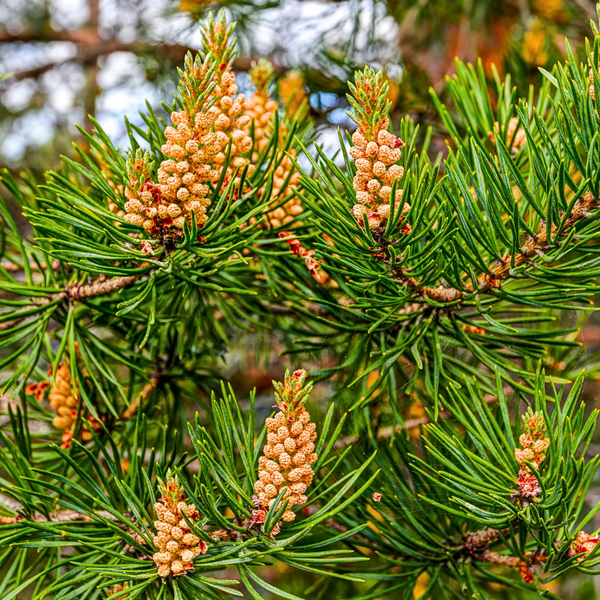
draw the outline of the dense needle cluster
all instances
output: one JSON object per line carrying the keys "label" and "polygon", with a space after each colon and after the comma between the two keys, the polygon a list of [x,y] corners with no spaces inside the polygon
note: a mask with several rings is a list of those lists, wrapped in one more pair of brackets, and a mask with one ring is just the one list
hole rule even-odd
{"label": "dense needle cluster", "polygon": [[549,440],[546,436],[546,426],[541,412],[534,412],[529,408],[523,417],[523,421],[526,430],[520,437],[520,443],[523,448],[515,448],[514,453],[515,459],[520,467],[519,475],[517,482],[522,496],[530,498],[537,496],[541,492],[538,480],[532,473],[527,463],[528,462],[537,470],[545,458],[545,452],[549,445]]}
{"label": "dense needle cluster", "polygon": [[170,575],[177,576],[182,575],[193,569],[193,559],[200,554],[206,553],[208,546],[206,542],[200,539],[190,531],[189,521],[192,525],[199,519],[199,513],[194,505],[186,503],[186,496],[177,476],[168,475],[165,483],[160,482],[160,490],[163,496],[153,506],[158,519],[154,524],[157,534],[152,540],[159,551],[153,554],[152,558],[158,568],[158,574],[164,578]]}
{"label": "dense needle cluster", "polygon": [[[95,157],[102,176],[111,188],[121,197],[124,193],[124,188],[122,183],[115,183],[115,180],[119,181],[122,177],[114,171],[106,161],[104,157],[100,152],[92,150],[91,154]],[[124,218],[126,213],[109,197],[107,197],[107,202],[109,210],[118,216]]]}
{"label": "dense needle cluster", "polygon": [[[348,113],[358,126],[352,137],[353,146],[348,153],[354,158],[357,171],[353,183],[357,202],[351,211],[362,226],[364,213],[367,216],[369,227],[375,229],[381,226],[382,222],[389,218],[394,182],[401,179],[404,173],[404,168],[396,163],[400,160],[403,141],[389,131],[389,116],[390,103],[386,98],[389,85],[384,81],[382,71],[375,73],[373,69],[366,68],[364,73],[355,73],[355,85],[350,84],[352,95],[347,97],[354,108],[354,113]],[[411,208],[407,203],[400,208],[402,189],[395,189],[395,209],[406,213]]]}
{"label": "dense needle cluster", "polygon": [[316,424],[310,422],[310,416],[304,406],[312,388],[312,384],[305,385],[306,370],[294,371],[292,376],[286,371],[284,383],[274,382],[278,412],[273,418],[266,418],[267,434],[267,444],[263,449],[264,456],[259,458],[259,480],[253,485],[257,496],[257,504],[265,510],[272,506],[283,488],[287,488],[278,509],[287,501],[287,509],[281,518],[285,521],[293,521],[296,517],[291,507],[305,504],[307,500],[305,493],[314,476],[314,472],[311,466],[317,459],[315,452]]}
{"label": "dense needle cluster", "polygon": [[245,109],[245,95],[238,93],[236,78],[231,66],[234,55],[235,41],[232,37],[233,26],[227,26],[224,17],[217,22],[211,19],[203,32],[204,61],[186,56],[185,69],[181,74],[179,89],[183,110],[174,110],[171,114],[172,125],[165,128],[166,143],[162,147],[162,152],[167,158],[158,167],[156,183],[150,176],[151,168],[149,159],[143,160],[139,166],[137,156],[130,177],[130,186],[126,191],[126,221],[142,226],[153,235],[170,228],[182,230],[186,216],[194,214],[197,225],[206,223],[211,191],[221,183],[224,187],[231,181],[237,171],[247,165],[250,174],[254,168],[249,159],[243,156],[252,149],[252,140],[246,130],[251,118],[243,114]]}

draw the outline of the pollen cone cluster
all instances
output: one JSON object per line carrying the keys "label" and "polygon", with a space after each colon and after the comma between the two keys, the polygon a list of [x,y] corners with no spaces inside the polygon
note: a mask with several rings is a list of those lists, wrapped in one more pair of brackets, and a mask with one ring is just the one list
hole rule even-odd
{"label": "pollen cone cluster", "polygon": [[522,495],[526,497],[534,497],[538,495],[541,490],[537,479],[532,473],[526,461],[530,463],[537,470],[545,458],[545,452],[549,446],[549,440],[546,436],[546,426],[541,412],[533,412],[530,407],[523,418],[526,431],[520,436],[520,440],[521,449],[515,448],[514,453],[515,459],[520,467],[519,476],[517,482]]}
{"label": "pollen cone cluster", "polygon": [[256,163],[260,155],[267,147],[269,140],[269,129],[272,120],[275,114],[278,110],[278,104],[274,99],[270,98],[269,89],[273,80],[273,65],[267,60],[261,59],[253,64],[250,73],[250,78],[256,89],[247,101],[244,114],[250,119],[247,125],[247,131],[250,132],[252,123],[254,128],[254,152],[251,160]]}
{"label": "pollen cone cluster", "polygon": [[297,70],[290,70],[279,81],[278,87],[280,100],[285,108],[286,112],[291,118],[295,118],[299,111],[306,102],[307,96],[305,89],[305,82],[301,72]]}
{"label": "pollen cone cluster", "polygon": [[[193,214],[199,227],[208,220],[207,211],[211,201],[209,196],[223,175],[222,185],[227,187],[237,170],[249,164],[249,158],[242,156],[252,149],[252,140],[245,130],[251,118],[244,115],[245,94],[239,94],[235,75],[231,67],[234,42],[230,41],[233,27],[227,27],[223,17],[218,23],[211,19],[203,33],[204,62],[187,57],[179,88],[184,110],[171,112],[172,126],[167,126],[164,132],[167,140],[160,150],[168,158],[160,163],[157,173],[157,183],[144,173],[144,167],[135,166],[130,187],[125,191],[128,201],[125,205],[127,222],[142,226],[154,236],[167,229],[182,230],[186,216]],[[140,171],[147,176],[142,180],[136,176]],[[251,173],[255,167],[250,164],[247,170]],[[239,172],[235,182],[239,183]]]}
{"label": "pollen cone cluster", "polygon": [[125,196],[127,200],[124,206],[126,213],[124,217],[125,221],[134,225],[142,226],[150,233],[154,234],[159,227],[172,225],[172,219],[167,223],[168,216],[166,203],[161,196],[158,186],[152,179],[154,165],[149,152],[143,153],[139,148],[135,155],[130,155],[128,163],[128,178],[129,184],[125,189]]}
{"label": "pollen cone cluster", "polygon": [[[392,189],[395,181],[401,179],[404,173],[403,167],[396,164],[401,159],[401,147],[405,144],[389,131],[389,120],[388,115],[390,104],[386,99],[388,84],[384,82],[382,72],[375,72],[368,67],[363,73],[357,73],[355,80],[356,86],[350,85],[354,97],[348,97],[356,112],[350,114],[358,126],[352,137],[353,146],[348,152],[354,158],[357,172],[353,180],[353,186],[358,204],[354,205],[352,212],[362,226],[364,213],[367,216],[369,227],[374,230],[389,218]],[[402,190],[397,189],[395,193],[395,210],[405,213],[411,208],[408,204],[401,205]]]}
{"label": "pollen cone cluster", "polygon": [[[303,211],[302,205],[299,197],[294,195],[293,189],[296,188],[300,178],[300,174],[296,171],[290,156],[285,155],[276,169],[274,173],[274,186],[272,191],[272,195],[275,199],[275,203],[279,202],[283,199],[289,197],[289,200],[268,213],[270,224],[275,228],[285,225],[291,221]],[[296,153],[294,149],[290,148],[287,153],[295,157]],[[283,130],[280,135],[285,135]]]}
{"label": "pollen cone cluster", "polygon": [[[63,431],[62,438],[64,447],[68,447],[72,439],[77,419],[78,407],[77,392],[73,385],[71,373],[68,363],[58,365],[54,386],[49,382],[42,382],[36,385],[27,386],[26,393],[35,393],[38,401],[43,400],[44,390],[50,389],[48,398],[50,406],[56,414],[51,423],[54,427]],[[102,429],[99,422],[88,412],[85,417],[95,433]],[[86,442],[92,439],[92,434],[86,425],[82,423],[81,432],[81,439]],[[47,374],[52,376],[52,368]]]}
{"label": "pollen cone cluster", "polygon": [[534,0],[532,9],[540,18],[550,21],[562,18],[564,14],[565,6],[563,0]]}
{"label": "pollen cone cluster", "polygon": [[198,520],[199,514],[195,506],[185,503],[186,497],[177,477],[173,477],[169,474],[165,484],[161,483],[160,488],[163,495],[153,506],[158,520],[153,523],[158,534],[152,539],[159,551],[153,554],[152,558],[158,568],[158,573],[162,579],[170,575],[177,576],[182,575],[193,569],[193,559],[200,554],[206,553],[208,545],[191,532],[185,517],[193,524]]}
{"label": "pollen cone cluster", "polygon": [[287,500],[287,509],[281,518],[285,521],[294,521],[295,513],[290,509],[294,506],[301,506],[307,502],[306,491],[314,476],[314,472],[311,466],[317,459],[314,442],[317,436],[315,424],[310,422],[310,416],[304,406],[312,387],[311,383],[305,386],[306,371],[300,369],[291,375],[287,372],[283,383],[275,383],[277,406],[279,410],[273,418],[266,418],[268,444],[263,447],[264,456],[259,458],[259,480],[253,485],[258,500],[257,504],[266,510],[272,506],[283,487],[287,489],[278,508]]}
{"label": "pollen cone cluster", "polygon": [[[246,109],[244,115],[251,118],[245,129],[249,134],[254,126],[254,151],[252,157],[253,163],[257,163],[261,154],[265,151],[273,135],[277,134],[277,147],[278,157],[276,161],[271,196],[275,205],[288,198],[282,205],[268,211],[267,225],[277,228],[291,221],[302,212],[301,200],[293,194],[293,189],[297,186],[300,176],[295,170],[291,157],[295,157],[296,153],[294,148],[287,147],[287,129],[284,118],[279,123],[278,131],[275,132],[275,115],[279,108],[277,101],[269,97],[269,89],[273,82],[273,68],[271,63],[265,59],[261,59],[251,67],[250,78],[256,89],[246,104]],[[285,117],[291,116],[286,112]]]}
{"label": "pollen cone cluster", "polygon": [[538,19],[534,19],[530,29],[523,35],[523,58],[528,62],[534,65],[544,65],[548,60],[549,56],[545,49],[547,42],[547,26]]}

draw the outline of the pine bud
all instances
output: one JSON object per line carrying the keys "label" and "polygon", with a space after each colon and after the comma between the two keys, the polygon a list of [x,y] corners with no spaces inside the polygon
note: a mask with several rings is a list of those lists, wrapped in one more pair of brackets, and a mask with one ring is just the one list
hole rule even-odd
{"label": "pine bud", "polygon": [[373,168],[373,174],[377,176],[378,177],[382,177],[386,172],[386,168],[384,163],[379,161],[378,161],[374,163]]}
{"label": "pine bud", "polygon": [[546,436],[546,427],[542,412],[535,412],[529,407],[527,411],[523,416],[523,420],[526,430],[519,438],[522,448],[515,448],[514,453],[514,457],[520,468],[517,483],[522,496],[531,498],[537,496],[541,491],[538,480],[532,473],[526,462],[530,462],[537,470],[545,458],[545,451],[549,446],[549,440]]}
{"label": "pine bud", "polygon": [[359,171],[369,173],[371,172],[372,166],[371,162],[367,159],[361,159],[363,158],[356,160],[356,166],[358,170]]}
{"label": "pine bud", "polygon": [[180,202],[184,202],[189,198],[190,194],[188,189],[184,187],[181,187],[177,192],[177,198]]}
{"label": "pine bud", "polygon": [[153,554],[152,558],[156,565],[160,577],[165,578],[170,574],[175,575],[181,575],[194,568],[192,562],[197,555],[205,553],[208,547],[206,543],[190,532],[188,522],[194,524],[199,516],[196,507],[185,502],[185,493],[177,477],[172,477],[169,471],[166,483],[160,482],[159,486],[162,494],[161,502],[156,503],[154,507],[158,520],[154,522],[155,529],[160,533],[152,539],[159,551]]}
{"label": "pine bud", "polygon": [[362,147],[366,147],[368,143],[367,139],[366,138],[360,131],[359,129],[352,134],[352,141],[355,146]]}
{"label": "pine bud", "polygon": [[377,144],[377,143],[372,141],[367,144],[366,151],[367,156],[372,157],[378,156],[379,148]]}
{"label": "pine bud", "polygon": [[124,216],[124,220],[129,223],[138,226],[142,226],[144,222],[144,217],[138,214],[127,214]]}

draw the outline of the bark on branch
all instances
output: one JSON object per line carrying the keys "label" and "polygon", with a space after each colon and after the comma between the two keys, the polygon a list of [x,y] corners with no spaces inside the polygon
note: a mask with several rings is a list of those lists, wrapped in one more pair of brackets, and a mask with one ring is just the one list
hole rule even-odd
{"label": "bark on branch", "polygon": [[[30,517],[23,517],[19,515],[7,517],[8,516],[0,517],[0,524],[11,524],[26,520],[41,523],[53,522],[58,523],[78,521],[83,521],[90,522],[96,520],[87,515],[73,510],[62,510],[51,513],[47,516],[37,512],[33,513]],[[108,511],[98,511],[94,513],[104,519],[117,522],[119,520]]]}
{"label": "bark on branch", "polygon": [[135,275],[133,276],[125,276],[108,279],[102,279],[90,284],[76,285],[69,287],[67,292],[73,300],[80,300],[97,296],[106,295],[127,287],[142,277],[142,275]]}

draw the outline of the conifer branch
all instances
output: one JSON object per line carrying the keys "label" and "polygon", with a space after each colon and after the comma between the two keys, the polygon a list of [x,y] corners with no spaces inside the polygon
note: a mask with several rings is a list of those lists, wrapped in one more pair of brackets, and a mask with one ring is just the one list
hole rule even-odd
{"label": "conifer branch", "polygon": [[[435,288],[419,285],[416,279],[410,276],[404,268],[400,267],[392,268],[396,283],[407,285],[415,296],[426,296],[433,301],[441,303],[454,303],[458,300],[464,300],[464,293],[484,293],[501,285],[502,281],[519,276],[511,274],[511,270],[528,262],[530,258],[542,252],[548,248],[548,237],[545,223],[543,224],[540,233],[529,239],[514,258],[514,268],[511,263],[513,259],[509,254],[503,257],[501,263],[492,269],[492,275],[484,274],[477,279],[478,289],[474,288],[472,282],[466,282],[464,291],[447,286],[443,284]],[[574,203],[573,208],[562,229],[561,235],[566,236],[574,225],[583,219],[590,217],[590,213],[598,208],[598,200],[589,193]],[[557,231],[557,227],[553,225],[553,233]]]}
{"label": "conifer branch", "polygon": [[[350,148],[340,139],[345,171],[320,148],[304,157],[315,168],[299,182],[299,154],[308,135],[302,108],[276,101],[273,67],[262,59],[251,70],[254,93],[247,100],[236,84],[234,26],[211,15],[203,29],[203,47],[198,56],[187,55],[167,125],[149,107],[144,128],[128,124],[132,151],[124,157],[98,124],[93,134],[82,131],[89,147],[39,185],[26,175],[19,184],[5,171],[1,178],[34,232],[25,240],[4,203],[0,279],[0,371],[11,398],[0,436],[1,562],[3,594],[27,596],[28,585],[51,597],[115,594],[169,600],[240,595],[236,580],[215,580],[209,573],[234,567],[251,597],[259,598],[255,582],[273,596],[295,598],[284,584],[260,574],[274,560],[314,576],[343,577],[345,597],[393,597],[402,586],[409,596],[421,572],[430,576],[427,595],[484,597],[492,580],[502,585],[501,595],[538,593],[501,568],[515,569],[531,585],[536,564],[552,577],[570,571],[590,573],[600,564],[598,531],[585,531],[600,508],[588,503],[600,460],[589,456],[598,412],[586,410],[579,396],[584,382],[576,328],[558,324],[557,310],[580,311],[582,322],[599,287],[598,221],[593,220],[600,196],[597,102],[600,31],[581,66],[569,51],[566,63],[548,74],[534,107],[514,99],[510,77],[500,82],[491,102],[485,72],[459,63],[448,87],[466,134],[462,139],[448,108],[434,97],[451,141],[444,167],[416,148],[417,126],[407,118],[391,133],[386,76],[367,67],[350,87],[356,130]],[[258,402],[248,372],[242,373],[243,403],[218,371],[239,340],[252,349],[252,359],[270,365],[282,339],[297,370],[274,383],[276,406]],[[319,379],[330,378],[327,399],[311,397],[305,369],[309,353]],[[352,563],[371,560],[363,578]]]}
{"label": "conifer branch", "polygon": [[487,529],[481,531],[473,532],[468,535],[464,546],[467,551],[475,560],[487,562],[505,567],[514,568],[522,575],[524,581],[531,583],[533,579],[531,568],[536,565],[544,563],[549,559],[544,549],[539,549],[535,551],[526,553],[526,560],[518,556],[513,556],[506,554],[502,554],[489,548],[489,546],[500,539],[500,534],[507,535],[511,531],[508,529],[503,530]]}

